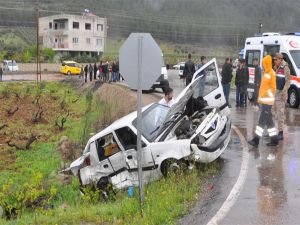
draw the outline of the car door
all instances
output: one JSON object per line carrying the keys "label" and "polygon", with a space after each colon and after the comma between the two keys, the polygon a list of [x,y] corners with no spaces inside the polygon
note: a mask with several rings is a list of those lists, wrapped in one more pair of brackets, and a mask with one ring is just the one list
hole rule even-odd
{"label": "car door", "polygon": [[92,182],[98,182],[102,177],[106,177],[111,175],[114,171],[114,170],[108,158],[104,157],[100,157],[101,153],[99,152],[102,151],[98,148],[97,144],[97,140],[90,143],[90,159],[89,157],[90,162],[90,166],[85,167],[80,170],[80,176],[82,184],[84,185],[88,184]]}
{"label": "car door", "polygon": [[225,114],[229,114],[230,112],[224,95],[223,88],[221,82],[221,77],[218,68],[217,63],[215,58],[206,63],[203,67],[199,69],[194,73],[192,81],[190,85],[193,86],[193,97],[195,98],[202,97],[207,101],[208,105],[213,107],[217,107]]}

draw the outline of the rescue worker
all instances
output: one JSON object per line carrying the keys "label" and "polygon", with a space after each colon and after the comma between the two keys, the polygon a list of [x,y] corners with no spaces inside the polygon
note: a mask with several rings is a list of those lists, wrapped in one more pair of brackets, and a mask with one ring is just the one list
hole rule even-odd
{"label": "rescue worker", "polygon": [[287,101],[288,95],[288,90],[290,86],[290,70],[287,63],[283,60],[283,57],[281,53],[276,53],[274,60],[274,70],[276,74],[276,87],[277,87],[274,107],[272,111],[275,118],[278,122],[278,140],[282,140],[284,139],[283,135],[283,131],[285,118],[285,105]]}
{"label": "rescue worker", "polygon": [[262,110],[260,115],[259,122],[255,130],[255,137],[250,141],[247,142],[254,147],[258,147],[259,141],[263,134],[265,126],[267,126],[267,130],[268,134],[271,138],[271,142],[266,145],[271,146],[277,146],[278,142],[277,132],[272,118],[272,114],[271,110],[275,100],[276,88],[276,76],[274,71],[272,68],[272,58],[269,54],[263,58],[263,66],[264,72],[263,74],[259,91],[258,101],[262,106]]}

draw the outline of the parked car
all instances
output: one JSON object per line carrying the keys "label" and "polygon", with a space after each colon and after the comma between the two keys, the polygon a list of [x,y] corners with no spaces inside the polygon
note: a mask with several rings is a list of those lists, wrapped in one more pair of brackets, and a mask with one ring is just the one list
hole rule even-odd
{"label": "parked car", "polygon": [[172,67],[175,68],[173,69],[179,70],[181,65],[183,64],[184,66],[185,62],[180,62]]}
{"label": "parked car", "polygon": [[183,72],[185,64],[184,62],[180,64],[179,63],[178,75],[180,78],[181,80],[183,77]]}
{"label": "parked car", "polygon": [[16,62],[17,61],[11,60],[3,60],[3,69],[4,71],[8,71],[12,72],[17,71],[19,70],[18,65]]}
{"label": "parked car", "polygon": [[[213,59],[195,73],[192,81],[178,96],[175,103],[171,108],[155,103],[150,104],[142,109],[142,145],[143,159],[141,163],[143,170],[143,179],[145,183],[158,179],[172,171],[188,166],[195,162],[209,163],[218,158],[225,150],[230,140],[231,128],[231,122],[228,116],[230,112],[223,93],[220,76],[215,59]],[[101,189],[105,189],[108,185],[113,187],[119,189],[138,184],[137,161],[137,112],[134,112],[116,121],[105,129],[90,138],[85,148],[81,157],[71,163],[69,170],[78,177],[81,185],[84,186],[92,184]],[[210,79],[203,78],[203,69],[209,70]]]}
{"label": "parked car", "polygon": [[79,64],[77,62],[73,61],[64,61],[62,64],[61,69],[60,67],[60,72],[63,74],[71,75],[72,74],[79,75],[81,72],[81,68]]}
{"label": "parked car", "polygon": [[164,93],[165,89],[165,88],[169,87],[168,74],[166,66],[163,66],[161,69],[161,74],[157,80],[156,81],[151,88],[153,89],[151,90],[155,90],[157,88],[161,88]]}

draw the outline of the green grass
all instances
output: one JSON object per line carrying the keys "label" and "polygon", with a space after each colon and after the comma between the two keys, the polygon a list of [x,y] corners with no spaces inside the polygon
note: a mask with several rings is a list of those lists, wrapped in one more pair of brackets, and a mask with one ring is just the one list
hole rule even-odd
{"label": "green grass", "polygon": [[[164,41],[156,40],[162,51],[164,56],[165,63],[171,64],[175,64],[182,61],[186,61],[188,53],[192,53],[194,62],[199,64],[201,55],[207,56],[208,60],[209,59],[216,57],[219,62],[223,62],[226,57],[232,57],[237,56],[238,52],[233,48],[229,46],[213,45],[215,46],[207,46],[202,43],[197,43],[191,44],[187,43],[181,44],[171,43]],[[113,39],[109,39],[107,42],[106,52],[105,52],[103,57],[104,61],[109,60],[113,60],[111,59],[117,60],[119,56],[119,50],[121,46],[122,46],[126,39],[121,38],[117,40]]]}
{"label": "green grass", "polygon": [[[201,169],[196,168],[186,174],[182,174],[157,181],[145,186],[145,203],[143,207],[143,217],[140,213],[138,193],[136,188],[134,198],[128,198],[126,191],[118,191],[115,197],[115,199],[107,202],[99,201],[95,198],[97,194],[91,194],[84,196],[80,196],[78,179],[73,177],[71,184],[63,186],[58,183],[57,173],[60,169],[61,158],[55,147],[56,142],[63,136],[67,136],[73,140],[86,142],[89,132],[93,132],[93,124],[101,117],[102,107],[100,103],[95,98],[95,94],[92,103],[92,109],[86,118],[84,115],[87,105],[85,92],[78,102],[69,106],[73,112],[78,115],[69,119],[66,124],[66,129],[62,132],[52,132],[53,124],[45,125],[41,125],[40,129],[45,129],[51,137],[45,142],[40,141],[33,145],[31,150],[23,151],[16,151],[17,158],[14,164],[15,170],[1,171],[0,178],[0,187],[11,180],[16,187],[21,188],[25,183],[32,182],[37,175],[42,176],[43,180],[43,188],[48,189],[54,187],[57,191],[53,198],[49,204],[55,206],[49,210],[23,208],[18,219],[6,221],[0,218],[0,224],[16,225],[41,224],[77,224],[155,224],[177,224],[177,220],[186,213],[192,205],[203,185],[202,181],[211,174],[217,173],[218,169],[218,164],[214,163],[207,165]],[[62,99],[67,89],[66,102],[69,102],[77,98],[79,93],[74,89],[68,85],[51,82],[44,85],[43,93],[58,95]],[[9,90],[19,90],[22,96],[25,92],[33,95],[36,91],[33,83],[28,90],[28,83],[18,84],[13,83],[8,86]],[[0,94],[6,88],[2,83],[0,86]],[[84,126],[88,127],[85,135],[83,131]],[[66,204],[67,208],[60,208],[62,204]]]}
{"label": "green grass", "polygon": [[[217,172],[218,165],[214,163],[200,171],[196,169],[186,174],[175,175],[150,184],[145,187],[145,202],[143,208],[143,216],[141,216],[139,204],[138,191],[136,188],[134,198],[128,198],[126,192],[121,191],[117,193],[117,197],[115,201],[90,203],[85,201],[79,196],[77,182],[73,182],[68,188],[59,190],[61,191],[59,202],[67,201],[70,207],[66,209],[55,208],[54,210],[44,211],[37,212],[34,217],[31,213],[25,213],[21,219],[7,222],[8,225],[18,224],[69,224],[67,225],[87,224],[151,224],[155,225],[177,224],[177,219],[187,213],[192,204],[196,200],[197,194],[202,185],[201,181],[206,177]],[[70,199],[65,199],[67,195]]]}

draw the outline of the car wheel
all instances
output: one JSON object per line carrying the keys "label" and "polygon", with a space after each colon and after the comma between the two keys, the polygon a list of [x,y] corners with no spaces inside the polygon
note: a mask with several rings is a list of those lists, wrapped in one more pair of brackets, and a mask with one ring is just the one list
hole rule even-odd
{"label": "car wheel", "polygon": [[288,100],[289,98],[289,104],[291,108],[298,108],[299,104],[299,97],[297,92],[294,88],[290,90],[289,93]]}
{"label": "car wheel", "polygon": [[176,175],[178,175],[186,170],[188,167],[187,163],[184,160],[168,159],[164,161],[163,161],[161,165],[161,171],[164,177],[166,177],[173,174]]}
{"label": "car wheel", "polygon": [[110,199],[114,199],[115,192],[114,191],[111,183],[110,182],[108,177],[103,177],[97,182],[96,186],[97,188],[100,192],[100,196],[102,200],[106,201]]}
{"label": "car wheel", "polygon": [[67,75],[71,75],[71,72],[69,71],[68,70]]}

